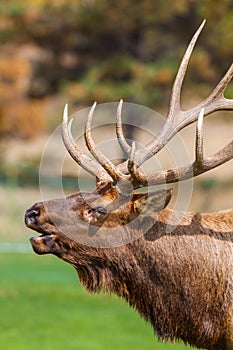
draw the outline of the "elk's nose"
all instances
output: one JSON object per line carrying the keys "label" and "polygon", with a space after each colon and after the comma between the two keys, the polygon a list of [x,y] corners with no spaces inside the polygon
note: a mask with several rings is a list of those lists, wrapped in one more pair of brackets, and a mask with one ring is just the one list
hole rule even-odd
{"label": "elk's nose", "polygon": [[41,204],[39,203],[37,203],[30,208],[31,209],[26,210],[25,215],[25,223],[28,227],[31,223],[32,224],[36,223],[37,219],[39,216],[41,212]]}

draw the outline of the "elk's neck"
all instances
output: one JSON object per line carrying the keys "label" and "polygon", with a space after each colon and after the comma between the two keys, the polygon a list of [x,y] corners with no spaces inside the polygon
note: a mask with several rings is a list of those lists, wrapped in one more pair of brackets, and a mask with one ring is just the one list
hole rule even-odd
{"label": "elk's neck", "polygon": [[85,288],[92,292],[97,292],[102,289],[106,291],[114,292],[120,296],[125,298],[130,302],[128,295],[133,296],[134,292],[138,295],[140,291],[144,296],[148,287],[147,285],[145,292],[143,287],[145,282],[148,283],[147,268],[150,264],[154,264],[158,255],[158,250],[161,242],[166,242],[167,237],[175,237],[175,242],[182,241],[187,241],[188,238],[192,237],[198,240],[206,236],[219,240],[233,242],[233,211],[229,211],[216,213],[206,213],[202,214],[191,212],[185,213],[175,212],[169,209],[165,209],[159,213],[157,217],[150,217],[151,223],[150,229],[146,233],[142,232],[141,237],[135,241],[127,245],[116,248],[102,249],[81,246],[69,248],[69,255],[68,259],[64,259],[73,265],[78,272],[81,281]]}
{"label": "elk's neck", "polygon": [[[197,296],[203,293],[203,301],[206,297],[205,291],[215,282],[219,286],[224,280],[221,269],[219,269],[219,257],[225,261],[229,261],[229,256],[232,256],[233,228],[233,211],[211,214],[188,213],[183,216],[170,210],[164,210],[158,215],[151,228],[137,240],[126,245],[115,248],[101,249],[74,245],[69,251],[73,260],[64,259],[71,263],[78,272],[81,283],[91,292],[97,292],[101,290],[114,293],[123,298],[132,306],[137,309],[140,314],[153,325],[156,333],[165,340],[169,338],[184,337],[188,338],[188,334],[183,334],[181,328],[177,334],[179,326],[188,322],[184,313],[176,312],[185,306],[188,314],[191,307],[189,296]],[[201,317],[198,301],[195,317]]]}

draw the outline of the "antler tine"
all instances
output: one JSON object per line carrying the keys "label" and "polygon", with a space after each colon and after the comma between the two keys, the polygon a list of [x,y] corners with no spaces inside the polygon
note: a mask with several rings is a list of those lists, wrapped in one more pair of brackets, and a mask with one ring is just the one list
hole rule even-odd
{"label": "antler tine", "polygon": [[128,170],[130,175],[134,177],[134,176],[136,172],[136,168],[134,160],[136,149],[136,145],[134,140],[131,147],[130,155],[128,161]]}
{"label": "antler tine", "polygon": [[109,176],[103,168],[97,163],[92,159],[83,153],[77,146],[73,139],[71,132],[71,128],[73,120],[73,117],[70,121],[68,125],[67,126],[68,120],[68,104],[66,104],[64,109],[62,125],[62,135],[64,144],[71,156],[80,166],[92,175],[96,176],[99,180],[99,181],[110,180]]}
{"label": "antler tine", "polygon": [[183,82],[188,65],[193,49],[198,38],[205,24],[206,20],[204,20],[194,35],[189,44],[184,55],[179,68],[173,85],[172,92],[170,100],[170,106],[168,114],[168,118],[169,120],[176,116],[174,115],[181,110],[180,101],[181,90]]}
{"label": "antler tine", "polygon": [[196,129],[196,145],[195,149],[196,155],[195,160],[192,165],[193,169],[193,176],[196,176],[216,167],[232,159],[233,157],[233,141],[232,141],[227,145],[213,155],[205,159],[204,157],[203,146],[203,126],[204,108],[202,108],[199,115],[197,124]]}
{"label": "antler tine", "polygon": [[88,149],[93,156],[100,164],[106,171],[111,177],[114,180],[115,184],[120,177],[120,174],[113,163],[99,150],[97,148],[92,137],[91,132],[91,125],[93,116],[97,103],[95,102],[91,108],[88,115],[87,122],[85,128],[84,138]]}
{"label": "antler tine", "polygon": [[183,114],[180,103],[181,91],[182,86],[185,75],[192,52],[198,38],[205,24],[206,20],[204,20],[198,29],[195,33],[190,42],[183,57],[175,79],[172,90],[170,101],[170,105],[167,118],[164,127],[158,136],[145,146],[147,147],[148,153],[144,155],[143,159],[141,159],[140,164],[144,163],[148,159],[159,152],[174,135],[179,129],[179,122]]}
{"label": "antler tine", "polygon": [[116,122],[116,133],[118,141],[123,152],[125,152],[129,157],[131,150],[131,149],[124,136],[124,134],[122,128],[122,112],[123,100],[121,99],[118,105],[117,111]]}
{"label": "antler tine", "polygon": [[[216,111],[223,110],[233,110],[233,99],[228,99],[224,97],[224,93],[227,87],[233,76],[233,63],[229,68],[224,76],[218,84],[206,99],[196,106],[190,109],[185,111],[181,111],[179,121],[174,129],[176,132],[182,129],[186,126],[197,120],[199,114],[200,108],[205,108],[204,117]],[[172,135],[169,139],[173,136]]]}
{"label": "antler tine", "polygon": [[196,129],[196,163],[201,165],[203,162],[204,155],[203,152],[203,122],[204,112],[204,108],[202,108],[199,115],[197,124]]}
{"label": "antler tine", "polygon": [[233,64],[231,64],[231,65],[226,73],[219,83],[209,96],[202,104],[208,107],[208,114],[211,113],[216,110],[231,109],[233,109],[233,101],[232,99],[228,99],[224,97],[224,93],[227,87],[233,76]]}

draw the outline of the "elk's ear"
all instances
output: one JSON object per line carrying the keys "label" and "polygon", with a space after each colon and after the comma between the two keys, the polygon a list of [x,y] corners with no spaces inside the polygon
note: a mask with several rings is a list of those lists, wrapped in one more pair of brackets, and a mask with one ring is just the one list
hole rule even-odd
{"label": "elk's ear", "polygon": [[167,189],[169,190],[159,190],[155,192],[145,193],[147,194],[139,193],[135,193],[132,198],[133,202],[133,210],[139,214],[139,213],[143,213],[150,214],[156,212],[158,212],[165,208],[168,204],[172,196],[172,189]]}

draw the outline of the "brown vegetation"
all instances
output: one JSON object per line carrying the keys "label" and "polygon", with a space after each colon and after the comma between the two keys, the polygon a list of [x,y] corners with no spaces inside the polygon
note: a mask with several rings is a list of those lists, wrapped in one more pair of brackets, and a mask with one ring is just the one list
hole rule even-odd
{"label": "brown vegetation", "polygon": [[[90,105],[96,98],[99,103],[113,101],[123,98],[128,101],[146,105],[155,109],[162,106],[167,101],[170,84],[174,76],[180,56],[195,27],[206,17],[208,23],[205,36],[201,40],[199,49],[196,50],[190,63],[192,68],[188,82],[190,92],[198,83],[198,95],[203,96],[208,93],[209,84],[213,84],[219,76],[224,73],[231,60],[233,46],[232,33],[232,5],[230,0],[220,1],[205,1],[198,3],[183,0],[166,2],[149,0],[136,2],[132,0],[121,0],[116,3],[104,0],[98,1],[76,1],[72,0],[54,1],[43,0],[30,2],[26,0],[19,1],[11,0],[0,4],[1,21],[0,26],[1,49],[0,64],[0,135],[32,137],[48,126],[58,124],[57,108],[50,109],[51,115],[45,117],[45,108],[49,100],[42,98],[50,96],[55,102],[59,96],[64,95],[68,101],[78,105]],[[25,133],[23,128],[28,122],[28,113],[32,115],[33,127]],[[16,106],[19,100],[18,118],[8,104]],[[45,123],[45,118],[56,118],[56,123]],[[27,108],[31,110],[35,106],[39,107],[34,116]],[[64,100],[61,96],[61,106]]]}

